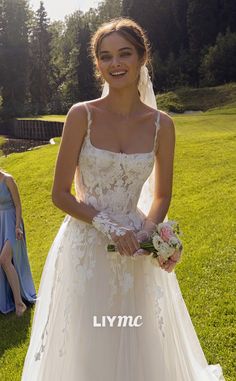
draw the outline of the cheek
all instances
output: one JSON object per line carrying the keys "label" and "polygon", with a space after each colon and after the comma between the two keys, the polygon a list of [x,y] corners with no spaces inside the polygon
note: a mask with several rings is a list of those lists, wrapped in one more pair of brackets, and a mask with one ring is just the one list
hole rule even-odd
{"label": "cheek", "polygon": [[139,74],[140,70],[141,67],[137,61],[137,59],[133,58],[132,58],[129,63],[130,67],[135,74]]}
{"label": "cheek", "polygon": [[98,76],[98,77],[102,78],[100,77],[104,78],[103,69],[102,71],[101,65],[96,65],[96,72]]}
{"label": "cheek", "polygon": [[97,64],[97,67],[98,73],[99,71],[102,75],[105,74],[106,71],[108,66],[108,63],[104,62],[99,62],[99,64]]}

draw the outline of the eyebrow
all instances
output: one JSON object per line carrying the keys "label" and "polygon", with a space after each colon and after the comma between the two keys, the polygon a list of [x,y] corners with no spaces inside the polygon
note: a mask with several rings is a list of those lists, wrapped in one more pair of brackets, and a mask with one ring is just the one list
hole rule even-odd
{"label": "eyebrow", "polygon": [[[118,51],[127,50],[131,50],[132,52],[132,48],[128,47],[125,47],[118,49]],[[111,53],[108,51],[100,51],[100,54],[105,53]]]}

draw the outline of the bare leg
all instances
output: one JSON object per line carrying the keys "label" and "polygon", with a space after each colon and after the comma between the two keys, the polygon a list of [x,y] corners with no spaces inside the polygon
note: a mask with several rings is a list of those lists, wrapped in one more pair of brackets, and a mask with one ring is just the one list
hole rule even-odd
{"label": "bare leg", "polygon": [[9,241],[6,241],[0,255],[0,264],[5,273],[13,293],[14,301],[15,303],[16,313],[19,317],[23,314],[26,309],[26,307],[22,300],[20,292],[20,288],[19,279],[15,268],[13,264],[12,263],[12,251],[11,246]]}

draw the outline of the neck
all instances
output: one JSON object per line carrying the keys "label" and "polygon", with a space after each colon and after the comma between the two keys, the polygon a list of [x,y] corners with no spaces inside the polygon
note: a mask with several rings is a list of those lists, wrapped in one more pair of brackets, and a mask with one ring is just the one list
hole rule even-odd
{"label": "neck", "polygon": [[141,104],[141,102],[139,96],[137,87],[136,86],[132,88],[122,89],[117,89],[111,88],[109,89],[109,93],[106,97],[106,103],[109,110],[110,111],[115,114],[119,115],[119,116],[128,118],[138,110]]}

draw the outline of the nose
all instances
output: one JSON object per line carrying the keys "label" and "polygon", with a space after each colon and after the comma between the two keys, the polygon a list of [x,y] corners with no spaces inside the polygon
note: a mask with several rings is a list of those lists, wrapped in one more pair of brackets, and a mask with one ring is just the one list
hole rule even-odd
{"label": "nose", "polygon": [[121,66],[120,59],[121,58],[117,57],[114,56],[112,60],[112,64],[111,62],[112,66],[117,67]]}

